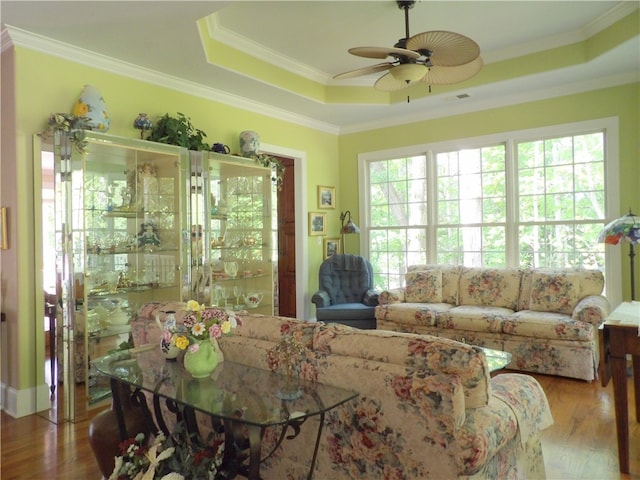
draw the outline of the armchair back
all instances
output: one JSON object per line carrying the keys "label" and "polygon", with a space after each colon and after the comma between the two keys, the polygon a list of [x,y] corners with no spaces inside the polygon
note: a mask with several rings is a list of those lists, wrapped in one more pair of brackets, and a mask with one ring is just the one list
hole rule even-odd
{"label": "armchair back", "polygon": [[372,289],[373,283],[373,271],[370,262],[365,258],[361,256],[350,254],[334,254],[322,263],[319,270],[319,288],[326,291],[330,297],[331,305],[362,302],[365,294],[368,290]]}

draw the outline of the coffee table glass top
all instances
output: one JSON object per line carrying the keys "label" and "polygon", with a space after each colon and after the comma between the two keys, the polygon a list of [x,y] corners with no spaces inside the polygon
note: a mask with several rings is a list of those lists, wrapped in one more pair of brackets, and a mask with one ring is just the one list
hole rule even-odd
{"label": "coffee table glass top", "polygon": [[485,353],[487,360],[490,372],[496,371],[506,367],[510,363],[512,359],[512,354],[508,352],[486,348],[484,347],[480,347]]}
{"label": "coffee table glass top", "polygon": [[125,350],[108,355],[91,362],[100,373],[140,389],[193,408],[202,412],[222,418],[260,426],[283,424],[291,419],[315,415],[329,410],[356,397],[357,392],[315,382],[308,382],[295,378],[289,378],[270,371],[247,366],[229,361],[220,362],[210,377],[202,379],[193,378],[183,367],[180,361],[166,361],[157,344],[153,348]]}

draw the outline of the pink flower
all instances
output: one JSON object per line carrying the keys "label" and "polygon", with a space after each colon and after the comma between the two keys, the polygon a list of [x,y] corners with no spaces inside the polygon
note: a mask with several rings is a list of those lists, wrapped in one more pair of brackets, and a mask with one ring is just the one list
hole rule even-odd
{"label": "pink flower", "polygon": [[222,329],[220,325],[218,324],[213,324],[209,329],[209,334],[211,338],[215,338],[216,339],[221,338],[222,334]]}
{"label": "pink flower", "polygon": [[198,342],[194,343],[189,346],[189,350],[191,353],[195,353],[199,350],[200,346]]}

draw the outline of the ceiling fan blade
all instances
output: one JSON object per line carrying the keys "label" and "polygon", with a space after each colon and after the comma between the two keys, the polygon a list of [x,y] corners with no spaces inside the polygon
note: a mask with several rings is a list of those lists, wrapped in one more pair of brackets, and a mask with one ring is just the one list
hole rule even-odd
{"label": "ceiling fan blade", "polygon": [[476,59],[480,54],[480,49],[477,43],[468,37],[454,32],[444,31],[430,31],[420,33],[409,38],[406,44],[407,49],[418,51],[421,50],[430,50],[432,53],[430,58],[432,65],[445,66],[456,66],[466,64]]}
{"label": "ceiling fan blade", "polygon": [[420,81],[407,82],[403,80],[398,80],[389,72],[384,75],[377,80],[374,85],[374,88],[381,91],[396,91],[404,89],[409,87],[419,82]]}
{"label": "ceiling fan blade", "polygon": [[480,71],[483,65],[483,61],[480,55],[476,59],[466,64],[458,66],[436,66],[430,67],[429,71],[421,81],[431,85],[443,85],[459,83],[472,77]]}
{"label": "ceiling fan blade", "polygon": [[416,59],[420,57],[420,54],[411,50],[407,49],[392,47],[355,47],[349,49],[348,52],[354,55],[367,58],[372,58],[383,59],[392,56],[397,58],[400,57],[405,57],[411,59]]}
{"label": "ceiling fan blade", "polygon": [[345,72],[338,74],[333,77],[335,79],[342,79],[351,78],[359,76],[366,75],[383,71],[388,70],[393,67],[393,63],[383,63],[375,65],[361,68]]}

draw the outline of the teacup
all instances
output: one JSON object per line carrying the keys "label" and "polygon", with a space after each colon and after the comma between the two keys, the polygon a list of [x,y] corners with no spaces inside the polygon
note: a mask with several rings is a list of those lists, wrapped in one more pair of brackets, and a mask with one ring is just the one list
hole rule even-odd
{"label": "teacup", "polygon": [[244,301],[248,308],[254,308],[258,307],[263,298],[263,294],[260,292],[256,292],[254,293],[250,293],[244,296]]}
{"label": "teacup", "polygon": [[214,143],[212,147],[212,151],[219,153],[225,154],[229,154],[230,153],[230,149],[228,146],[221,143]]}

